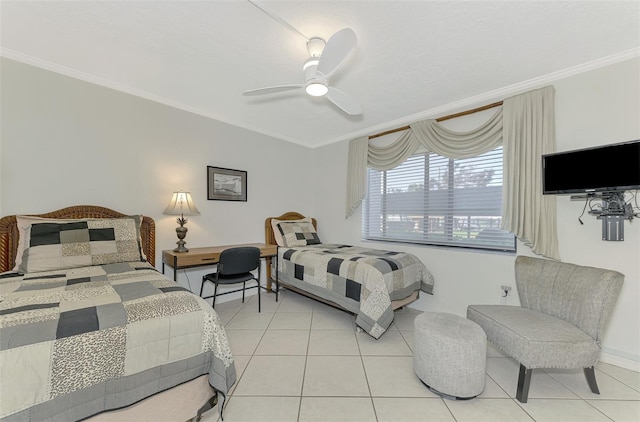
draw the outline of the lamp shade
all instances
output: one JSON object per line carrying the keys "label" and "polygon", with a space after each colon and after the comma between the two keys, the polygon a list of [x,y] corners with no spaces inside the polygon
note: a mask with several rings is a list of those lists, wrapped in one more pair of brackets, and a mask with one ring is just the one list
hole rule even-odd
{"label": "lamp shade", "polygon": [[177,191],[173,193],[171,200],[169,204],[163,212],[163,214],[168,215],[185,215],[189,216],[194,215],[200,215],[200,213],[196,207],[191,196],[190,192]]}

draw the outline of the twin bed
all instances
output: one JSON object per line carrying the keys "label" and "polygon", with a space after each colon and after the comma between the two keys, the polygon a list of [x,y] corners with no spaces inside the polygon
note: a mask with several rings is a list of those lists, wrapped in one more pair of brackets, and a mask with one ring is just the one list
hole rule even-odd
{"label": "twin bed", "polygon": [[269,288],[272,278],[276,285],[276,293],[281,286],[324,302],[355,315],[357,325],[376,339],[384,333],[393,320],[394,310],[417,300],[420,291],[433,294],[434,278],[418,257],[407,253],[339,244],[323,244],[317,233],[317,221],[295,212],[290,212],[277,217],[270,217],[265,220],[265,243],[278,245],[278,256],[267,269]]}
{"label": "twin bed", "polygon": [[236,380],[235,367],[225,332],[216,312],[200,297],[179,286],[155,269],[155,224],[150,217],[125,215],[102,207],[76,206],[37,216],[8,216],[0,220],[0,421],[80,420],[107,410],[122,408],[154,394],[205,375],[213,389],[211,399],[198,411],[197,415],[216,404],[218,391],[224,397]]}

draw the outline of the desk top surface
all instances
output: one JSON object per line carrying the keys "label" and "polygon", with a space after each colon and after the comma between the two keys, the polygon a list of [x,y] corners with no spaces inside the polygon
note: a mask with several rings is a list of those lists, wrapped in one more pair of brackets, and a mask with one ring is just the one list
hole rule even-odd
{"label": "desk top surface", "polygon": [[172,250],[162,250],[163,256],[171,256],[182,257],[200,255],[215,255],[219,254],[226,249],[236,247],[258,247],[261,251],[261,256],[274,255],[277,253],[277,245],[274,245],[262,243],[248,243],[246,244],[241,244],[225,245],[193,248],[189,248],[189,252],[175,252]]}

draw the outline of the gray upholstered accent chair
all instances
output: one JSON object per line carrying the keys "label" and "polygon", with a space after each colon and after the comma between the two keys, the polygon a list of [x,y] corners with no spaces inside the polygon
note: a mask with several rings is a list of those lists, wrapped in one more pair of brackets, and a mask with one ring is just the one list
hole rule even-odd
{"label": "gray upholstered accent chair", "polygon": [[521,306],[495,305],[470,305],[467,309],[467,318],[479,324],[486,332],[488,341],[520,363],[520,367],[516,398],[523,403],[527,402],[532,370],[536,368],[583,368],[589,387],[593,393],[599,394],[594,368],[599,358],[601,348],[600,344],[606,324],[619,295],[625,276],[616,271],[584,266],[537,258],[518,256],[515,263],[515,278]]}

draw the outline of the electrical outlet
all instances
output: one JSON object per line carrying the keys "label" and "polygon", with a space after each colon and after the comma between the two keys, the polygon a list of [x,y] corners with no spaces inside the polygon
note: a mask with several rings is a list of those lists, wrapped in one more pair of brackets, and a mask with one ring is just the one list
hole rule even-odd
{"label": "electrical outlet", "polygon": [[511,289],[511,285],[501,285],[500,287],[501,289],[500,302],[503,306],[507,304],[508,296],[510,296]]}

